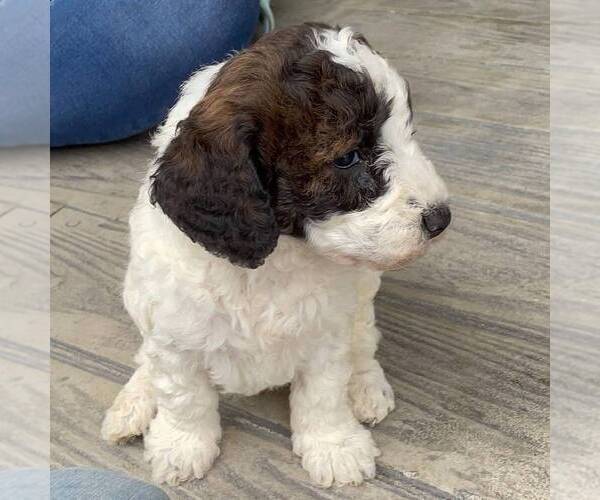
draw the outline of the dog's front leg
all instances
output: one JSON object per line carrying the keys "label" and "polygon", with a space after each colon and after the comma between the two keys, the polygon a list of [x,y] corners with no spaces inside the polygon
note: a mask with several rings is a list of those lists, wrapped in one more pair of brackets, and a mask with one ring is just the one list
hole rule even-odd
{"label": "dog's front leg", "polygon": [[349,385],[349,395],[355,416],[362,422],[373,426],[385,418],[395,407],[393,390],[386,378],[381,366],[374,356],[377,348],[377,344],[381,335],[374,323],[373,305],[364,306],[372,311],[366,317],[373,318],[372,322],[359,319],[355,322],[352,343],[352,363],[353,371]]}
{"label": "dog's front leg", "polygon": [[378,343],[381,335],[375,324],[374,298],[380,284],[380,279],[378,275],[373,273],[365,273],[359,281],[357,290],[359,301],[354,320],[351,349],[352,357],[352,374],[349,385],[349,395],[354,413],[358,420],[372,426],[383,420],[394,407],[394,393],[384,374],[383,369],[375,358]]}
{"label": "dog's front leg", "polygon": [[373,478],[375,474],[375,457],[380,454],[373,441],[369,431],[362,427],[354,416],[349,403],[347,388],[352,369],[349,352],[337,346],[328,350],[322,349],[314,355],[298,370],[292,383],[290,396],[293,451],[302,457],[302,465],[308,472],[312,480],[321,486],[328,487],[334,483],[341,484],[359,484],[366,478]]}
{"label": "dog's front leg", "polygon": [[165,482],[172,485],[191,478],[201,478],[212,465],[219,452],[218,443],[221,437],[221,430],[218,409],[218,393],[211,384],[207,373],[201,365],[199,353],[178,351],[172,348],[164,347],[158,348],[154,347],[149,355],[151,375],[156,397],[157,413],[145,437],[145,458],[152,463],[153,479],[157,482]]}

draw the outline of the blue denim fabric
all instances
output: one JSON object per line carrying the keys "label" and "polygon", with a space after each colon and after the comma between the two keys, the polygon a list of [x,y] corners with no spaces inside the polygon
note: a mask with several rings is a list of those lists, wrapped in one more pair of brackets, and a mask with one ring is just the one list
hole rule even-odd
{"label": "blue denim fabric", "polygon": [[0,500],[43,500],[47,499],[56,500],[169,500],[168,496],[159,488],[153,485],[128,477],[121,473],[105,470],[85,468],[67,468],[58,470],[26,469],[0,471]]}
{"label": "blue denim fabric", "polygon": [[176,99],[180,84],[196,69],[203,65],[218,61],[232,51],[241,49],[249,42],[257,26],[259,15],[259,0],[130,0],[126,2],[111,0],[54,0],[51,4],[51,146],[106,142],[130,136],[148,129],[162,120]]}
{"label": "blue denim fabric", "polygon": [[12,500],[16,499],[23,500],[45,500],[49,499],[50,483],[50,471],[47,469],[9,469],[0,471],[0,500]]}
{"label": "blue denim fabric", "polygon": [[0,146],[13,146],[25,144],[49,144],[49,13],[50,9],[47,0],[0,0]]}

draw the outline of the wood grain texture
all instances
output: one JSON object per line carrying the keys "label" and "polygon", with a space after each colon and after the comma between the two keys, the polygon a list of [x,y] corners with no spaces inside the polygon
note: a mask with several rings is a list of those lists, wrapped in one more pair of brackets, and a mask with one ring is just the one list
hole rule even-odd
{"label": "wood grain texture", "polygon": [[0,400],[3,404],[0,414],[0,469],[19,467],[46,467],[49,459],[49,348],[48,337],[50,326],[48,273],[49,269],[49,154],[47,148],[37,147],[0,149]]}
{"label": "wood grain texture", "polygon": [[598,112],[600,101],[600,38],[599,33],[600,5],[579,0],[566,0],[553,4],[552,99],[552,145],[551,149],[552,165],[552,224],[551,239],[552,277],[551,281],[552,301],[552,487],[554,498],[596,499],[600,490],[600,329],[600,218],[600,119]]}
{"label": "wood grain texture", "polygon": [[[376,303],[378,322],[384,336],[378,354],[397,395],[397,410],[373,430],[375,439],[382,449],[377,478],[362,487],[321,490],[312,487],[290,449],[287,390],[274,391],[250,398],[224,397],[221,406],[224,423],[223,453],[206,479],[168,490],[172,498],[548,498],[549,353],[548,310],[549,295],[548,56],[548,10],[546,2],[438,1],[351,0],[342,2],[278,0],[272,3],[279,26],[310,20],[354,25],[409,78],[414,96],[418,138],[447,181],[452,195],[453,223],[445,241],[425,257],[402,272],[387,273]],[[127,259],[127,217],[151,152],[144,137],[115,144],[53,151],[52,162],[52,194],[57,210],[53,216],[53,460],[56,465],[92,465],[124,470],[137,477],[149,479],[148,465],[143,463],[141,443],[113,449],[97,437],[103,413],[130,372],[139,337],[121,305],[120,290]]]}

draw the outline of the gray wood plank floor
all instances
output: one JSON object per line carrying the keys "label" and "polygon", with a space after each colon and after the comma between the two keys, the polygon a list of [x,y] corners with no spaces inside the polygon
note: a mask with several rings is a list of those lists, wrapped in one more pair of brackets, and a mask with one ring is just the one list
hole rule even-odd
{"label": "gray wood plank floor", "polygon": [[600,118],[598,114],[600,99],[600,5],[569,0],[553,4],[552,90],[551,148],[552,166],[552,222],[551,239],[552,279],[551,283],[552,307],[552,469],[552,493],[555,498],[597,499],[600,489],[600,349],[600,191]]}
{"label": "gray wood plank floor", "polygon": [[[425,257],[402,272],[387,273],[377,300],[378,323],[384,334],[378,355],[396,392],[397,410],[373,430],[382,452],[376,479],[362,486],[323,490],[312,487],[290,449],[287,391],[275,391],[249,398],[223,397],[224,434],[222,455],[206,479],[167,490],[173,498],[548,498],[549,370],[549,280],[548,7],[546,1],[483,1],[385,0],[313,1],[279,0],[273,6],[279,26],[310,20],[353,25],[411,81],[419,140],[451,188],[454,221],[445,241]],[[132,356],[141,340],[121,306],[120,291],[127,260],[127,216],[151,153],[144,136],[115,144],[58,150],[52,152],[52,278],[53,282],[52,459],[55,466],[84,465],[123,470],[136,477],[149,479],[149,467],[142,461],[142,442],[114,449],[99,440],[99,428],[103,413],[131,372]]]}
{"label": "gray wood plank floor", "polygon": [[3,407],[0,413],[0,469],[18,467],[47,467],[49,456],[49,381],[50,377],[48,332],[50,327],[48,274],[50,251],[49,239],[50,223],[48,211],[49,191],[49,150],[43,147],[24,147],[20,148],[0,148],[0,391]]}

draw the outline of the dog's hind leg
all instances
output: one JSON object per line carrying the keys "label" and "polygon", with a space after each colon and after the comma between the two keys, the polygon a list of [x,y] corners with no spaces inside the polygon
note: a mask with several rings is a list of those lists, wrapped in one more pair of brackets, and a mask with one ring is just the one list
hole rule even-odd
{"label": "dog's hind leg", "polygon": [[395,407],[393,391],[385,376],[382,368],[379,363],[374,357],[381,334],[375,325],[375,315],[373,301],[375,295],[379,287],[380,281],[377,276],[367,275],[359,283],[358,291],[359,295],[359,305],[355,319],[351,346],[353,371],[348,388],[354,414],[359,421],[373,426],[385,418]]}
{"label": "dog's hind leg", "polygon": [[141,348],[136,357],[139,366],[117,396],[113,404],[106,414],[102,426],[101,435],[104,440],[115,444],[127,441],[144,433],[148,427],[156,412],[156,400],[150,376],[149,363]]}

